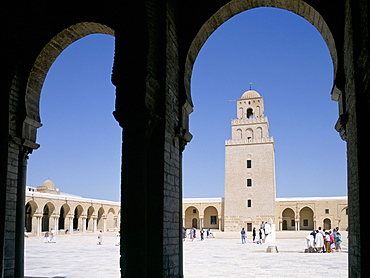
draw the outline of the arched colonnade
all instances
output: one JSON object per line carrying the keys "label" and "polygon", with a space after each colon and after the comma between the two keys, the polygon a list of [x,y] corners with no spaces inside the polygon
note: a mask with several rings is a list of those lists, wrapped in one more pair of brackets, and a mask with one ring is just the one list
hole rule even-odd
{"label": "arched colonnade", "polygon": [[96,232],[101,229],[103,232],[118,231],[120,226],[120,202],[91,199],[68,195],[43,193],[28,190],[26,194],[25,211],[25,226],[28,232],[32,235],[40,236],[44,232],[54,229],[58,232],[68,233],[85,232]]}

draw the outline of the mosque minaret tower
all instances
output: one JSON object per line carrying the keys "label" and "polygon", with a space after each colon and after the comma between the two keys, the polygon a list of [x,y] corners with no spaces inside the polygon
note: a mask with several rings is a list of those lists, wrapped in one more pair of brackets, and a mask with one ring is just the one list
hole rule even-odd
{"label": "mosque minaret tower", "polygon": [[231,124],[232,128],[232,139],[225,142],[225,181],[224,208],[225,212],[224,227],[224,231],[239,231],[243,227],[249,231],[254,227],[258,228],[261,221],[268,222],[275,220],[275,203],[276,193],[274,144],[273,137],[269,137],[269,127],[268,120],[264,113],[264,101],[258,92],[251,89],[243,94],[237,101],[237,119],[232,120]]}

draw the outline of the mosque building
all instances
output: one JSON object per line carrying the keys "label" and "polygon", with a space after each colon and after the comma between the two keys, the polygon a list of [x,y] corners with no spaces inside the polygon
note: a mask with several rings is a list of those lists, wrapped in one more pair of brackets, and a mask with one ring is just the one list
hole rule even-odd
{"label": "mosque building", "polygon": [[348,208],[347,197],[312,197],[276,198],[275,162],[274,138],[269,136],[269,128],[268,119],[265,115],[264,100],[256,90],[249,89],[237,101],[237,119],[231,120],[231,140],[225,140],[225,173],[224,198],[184,198],[183,203],[183,224],[185,228],[199,227],[217,229],[223,231],[239,231],[243,226],[248,232],[263,222],[273,223],[276,230],[310,230],[320,227],[330,229],[337,227],[341,230],[348,230]]}
{"label": "mosque building", "polygon": [[[312,197],[276,198],[275,163],[275,151],[273,137],[269,137],[269,125],[265,110],[263,97],[257,92],[253,90],[248,90],[237,101],[237,119],[231,120],[231,139],[225,141],[225,173],[224,198],[183,198],[183,227],[188,228],[202,228],[230,232],[240,231],[243,227],[248,231],[252,231],[253,227],[258,227],[261,222],[271,223],[276,230],[311,230],[315,228],[332,229],[338,226],[340,230],[348,230],[348,206],[347,197]],[[60,192],[51,180],[46,180],[41,187],[26,187],[26,199],[25,218],[26,228],[29,233],[39,236],[44,232],[53,228],[59,232],[75,233],[94,232],[101,230],[105,232],[120,230],[120,202],[116,202],[86,198]]]}

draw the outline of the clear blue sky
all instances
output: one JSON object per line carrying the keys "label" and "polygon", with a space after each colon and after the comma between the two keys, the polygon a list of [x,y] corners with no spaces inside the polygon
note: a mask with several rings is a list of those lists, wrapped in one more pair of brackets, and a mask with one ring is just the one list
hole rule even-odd
{"label": "clear blue sky", "polygon": [[[334,129],[334,125],[338,117],[337,104],[329,98],[333,82],[333,66],[327,47],[318,31],[304,19],[290,12],[272,8],[260,8],[241,13],[228,21],[215,31],[202,48],[195,63],[191,83],[194,111],[190,117],[190,132],[195,136],[185,149],[183,171],[184,197],[223,197],[224,173],[224,141],[231,138],[231,119],[236,118],[236,103],[232,100],[239,99],[252,81],[252,88],[260,93],[265,101],[265,115],[269,117],[270,134],[275,141],[277,197],[324,196],[342,196],[347,194],[346,178],[346,146]],[[43,126],[39,129],[37,142],[42,146],[30,156],[28,171],[28,185],[33,186],[41,185],[44,180],[51,179],[61,191],[88,197],[119,201],[121,130],[111,114],[114,109],[114,87],[110,81],[114,49],[114,38],[107,35],[90,35],[72,44],[58,58],[48,73],[41,96],[41,114]]]}

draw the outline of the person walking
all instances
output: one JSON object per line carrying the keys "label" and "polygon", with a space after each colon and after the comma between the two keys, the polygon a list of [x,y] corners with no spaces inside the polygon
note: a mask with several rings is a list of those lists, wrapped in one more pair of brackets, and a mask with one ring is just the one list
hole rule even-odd
{"label": "person walking", "polygon": [[195,230],[194,226],[190,232],[190,237],[192,241],[196,238],[196,228]]}
{"label": "person walking", "polygon": [[253,238],[253,242],[255,242],[256,236],[256,229],[254,226],[252,233]]}
{"label": "person walking", "polygon": [[49,243],[50,242],[49,237],[49,233],[50,232],[46,231],[44,237],[44,241],[45,243]]}
{"label": "person walking", "polygon": [[96,244],[101,245],[102,243],[102,236],[103,234],[101,229],[98,233],[98,243]]}
{"label": "person walking", "polygon": [[182,232],[182,238],[184,242],[186,239],[186,229],[184,226]]}
{"label": "person walking", "polygon": [[245,244],[246,242],[246,233],[244,228],[242,228],[241,232],[241,236],[242,244]]}
{"label": "person walking", "polygon": [[50,238],[49,242],[55,243],[56,241],[55,240],[55,236],[56,232],[54,228],[52,228],[50,232]]}
{"label": "person walking", "polygon": [[204,239],[204,231],[202,227],[200,231],[201,241],[205,240]]}

